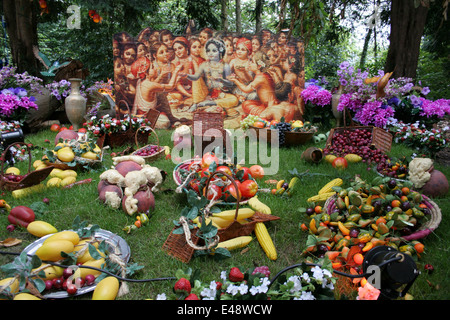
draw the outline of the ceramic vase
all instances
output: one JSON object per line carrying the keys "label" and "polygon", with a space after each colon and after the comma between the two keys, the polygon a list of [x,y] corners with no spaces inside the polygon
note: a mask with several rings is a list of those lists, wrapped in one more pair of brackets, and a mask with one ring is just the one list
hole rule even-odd
{"label": "ceramic vase", "polygon": [[81,128],[84,121],[84,117],[86,113],[86,98],[83,97],[80,92],[80,87],[82,79],[72,78],[68,80],[71,84],[71,91],[69,95],[65,99],[65,106],[66,114],[73,127],[73,130],[77,131],[80,127]]}
{"label": "ceramic vase", "polygon": [[337,107],[339,103],[340,98],[342,94],[342,86],[339,86],[338,90],[332,95],[332,104],[331,102],[332,108],[332,113],[336,120],[336,127],[339,127],[343,125],[343,112],[337,110]]}

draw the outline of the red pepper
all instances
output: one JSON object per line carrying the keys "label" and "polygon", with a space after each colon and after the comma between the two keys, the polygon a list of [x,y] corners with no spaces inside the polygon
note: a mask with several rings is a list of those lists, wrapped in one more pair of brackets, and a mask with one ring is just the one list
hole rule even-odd
{"label": "red pepper", "polygon": [[13,224],[22,226],[26,228],[31,221],[32,223],[35,219],[35,215],[34,211],[30,208],[25,206],[17,206],[13,208],[12,208],[8,216],[8,221]]}

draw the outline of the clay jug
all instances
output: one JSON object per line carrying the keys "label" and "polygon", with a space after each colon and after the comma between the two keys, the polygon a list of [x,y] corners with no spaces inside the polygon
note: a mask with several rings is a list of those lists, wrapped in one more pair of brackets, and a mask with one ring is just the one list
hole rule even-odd
{"label": "clay jug", "polygon": [[84,121],[84,117],[86,113],[86,98],[83,97],[80,92],[80,87],[82,79],[76,78],[72,78],[68,80],[71,84],[71,93],[65,99],[65,106],[66,114],[69,120],[73,126],[73,128],[76,132],[80,127],[81,128]]}

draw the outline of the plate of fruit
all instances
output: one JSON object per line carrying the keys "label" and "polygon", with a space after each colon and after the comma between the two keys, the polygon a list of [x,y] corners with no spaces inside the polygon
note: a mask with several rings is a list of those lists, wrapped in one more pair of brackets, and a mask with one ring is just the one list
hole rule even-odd
{"label": "plate of fruit", "polygon": [[[45,272],[45,288],[42,294],[46,299],[57,299],[83,295],[96,289],[96,278],[102,275],[102,272],[96,269],[104,269],[106,259],[90,256],[91,247],[77,257],[77,263],[65,268],[48,264],[50,265],[42,270]],[[98,249],[99,255],[112,254],[117,255],[126,264],[130,257],[130,248],[124,239],[108,230],[98,229],[89,237],[83,238],[72,237],[69,235],[77,232],[70,230],[62,231],[44,236],[35,241],[26,247],[23,251],[28,255],[38,255],[45,265],[47,261],[53,261],[48,258],[44,259],[42,254],[44,246],[59,241],[66,241],[77,242],[73,246],[74,250],[80,250],[88,243],[93,244],[93,247]],[[61,239],[49,240],[47,239],[53,236],[59,237]],[[45,254],[50,255],[47,249]],[[100,251],[104,248],[104,252]],[[55,261],[56,265],[59,262]]]}

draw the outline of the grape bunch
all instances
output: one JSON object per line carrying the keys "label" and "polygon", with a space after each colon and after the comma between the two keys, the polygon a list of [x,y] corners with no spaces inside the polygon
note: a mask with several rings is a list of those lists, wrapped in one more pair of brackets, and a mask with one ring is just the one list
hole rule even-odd
{"label": "grape bunch", "polygon": [[276,124],[276,128],[278,131],[279,145],[281,146],[285,144],[285,132],[287,132],[291,131],[291,124],[286,122],[279,122]]}
{"label": "grape bunch", "polygon": [[242,130],[247,130],[251,124],[252,125],[254,122],[258,121],[262,121],[262,119],[258,116],[249,114],[247,117],[242,120],[241,121],[240,125]]}
{"label": "grape bunch", "polygon": [[163,147],[160,147],[156,145],[149,145],[149,146],[142,148],[135,152],[135,155],[142,156],[150,156],[160,151]]}
{"label": "grape bunch", "polygon": [[265,275],[266,277],[270,277],[271,272],[270,274],[269,267],[267,266],[258,266],[260,267],[255,267],[255,268],[252,273],[252,275],[254,275],[258,273]]}

